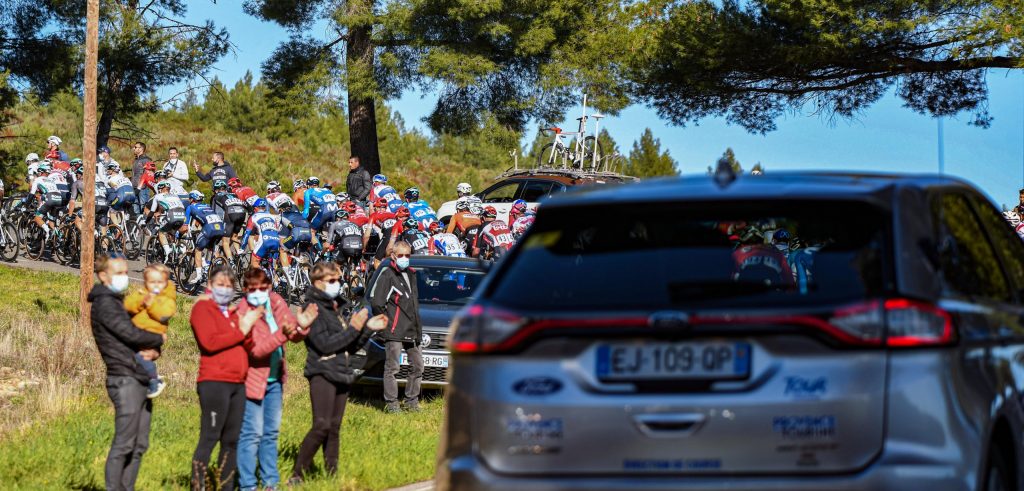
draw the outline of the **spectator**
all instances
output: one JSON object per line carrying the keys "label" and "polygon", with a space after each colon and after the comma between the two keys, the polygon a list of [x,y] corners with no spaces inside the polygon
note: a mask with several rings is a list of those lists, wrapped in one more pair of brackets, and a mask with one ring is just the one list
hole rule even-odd
{"label": "spectator", "polygon": [[361,202],[365,202],[370,192],[372,185],[372,179],[369,173],[360,164],[360,160],[358,156],[351,156],[348,161],[348,165],[350,170],[347,180],[346,191],[352,199]]}
{"label": "spectator", "polygon": [[145,164],[151,161],[151,158],[145,154],[146,150],[146,145],[142,142],[136,142],[133,146],[133,151],[134,159],[132,165],[132,174],[131,179],[133,188],[137,196],[136,213],[141,213],[141,207],[147,203],[152,196],[152,193],[142,180],[145,173]]}
{"label": "spectator", "polygon": [[98,158],[96,164],[96,181],[106,185],[108,180],[106,170],[106,165],[110,163],[118,163],[110,156],[110,148],[107,146],[101,146],[98,150]]}
{"label": "spectator", "polygon": [[208,174],[203,174],[197,162],[193,164],[194,170],[201,181],[206,182],[213,180],[221,180],[228,181],[229,179],[237,177],[237,175],[231,164],[224,160],[224,154],[218,151],[213,153],[212,157],[213,167]]}
{"label": "spectator", "polygon": [[367,341],[371,332],[384,329],[387,323],[382,315],[367,321],[369,313],[365,308],[352,315],[347,326],[338,315],[347,300],[339,297],[341,272],[337,264],[330,262],[316,263],[311,272],[312,285],[307,289],[307,310],[311,304],[317,306],[317,316],[311,325],[305,340],[307,359],[304,374],[309,381],[312,407],[312,426],[300,445],[290,484],[299,484],[309,469],[316,453],[322,446],[326,472],[331,475],[337,471],[340,442],[339,433],[349,390],[356,379],[355,373],[348,363],[349,355],[358,351]]}
{"label": "spectator", "polygon": [[177,147],[170,147],[168,150],[168,159],[163,168],[168,175],[168,180],[175,182],[178,186],[184,187],[189,178],[188,166],[183,161],[179,160],[179,153]]}
{"label": "spectator", "polygon": [[306,335],[305,329],[316,319],[317,306],[313,303],[296,315],[292,314],[286,301],[272,290],[269,277],[261,268],[246,271],[244,279],[244,289],[247,293],[246,299],[238,305],[238,314],[243,317],[250,311],[256,310],[262,313],[251,330],[252,347],[249,357],[249,367],[245,381],[246,400],[238,451],[239,486],[243,490],[256,490],[258,483],[256,472],[258,465],[264,489],[275,489],[279,483],[277,441],[282,411],[283,385],[287,377],[285,360],[284,345],[287,341],[299,341]]}
{"label": "spectator", "polygon": [[418,397],[424,368],[421,349],[422,325],[419,315],[418,294],[416,271],[409,267],[412,248],[408,242],[398,240],[390,251],[391,262],[389,267],[383,270],[373,288],[371,304],[374,314],[386,314],[391,327],[382,334],[385,340],[385,361],[383,377],[383,388],[386,412],[393,413],[402,411],[398,401],[398,389],[396,376],[400,368],[400,359],[403,348],[407,354],[412,368],[408,376],[405,391],[405,401],[406,409],[413,412],[419,411]]}
{"label": "spectator", "polygon": [[45,157],[47,159],[56,161],[67,162],[71,160],[68,154],[59,148],[62,143],[62,139],[54,135],[47,138],[48,150]]}
{"label": "spectator", "polygon": [[232,270],[225,266],[213,268],[209,276],[209,294],[202,295],[192,308],[190,322],[200,351],[199,370],[197,385],[201,414],[199,441],[192,459],[191,485],[193,489],[206,489],[207,470],[213,447],[219,443],[220,449],[218,460],[220,471],[214,478],[220,489],[233,490],[237,460],[236,452],[245,406],[245,383],[249,366],[246,344],[250,343],[248,335],[256,322],[264,313],[259,309],[252,309],[242,316],[228,306],[235,294],[235,282]]}
{"label": "spectator", "polygon": [[91,305],[91,325],[96,344],[106,368],[106,389],[114,406],[115,430],[105,467],[105,487],[109,490],[133,490],[142,458],[148,447],[152,408],[151,401],[146,397],[149,377],[145,370],[135,361],[135,352],[144,350],[147,357],[152,360],[158,357],[156,350],[165,341],[165,336],[144,331],[134,326],[123,306],[121,297],[128,287],[127,262],[122,258],[110,258],[100,253],[96,258],[95,267],[98,281],[87,297]]}

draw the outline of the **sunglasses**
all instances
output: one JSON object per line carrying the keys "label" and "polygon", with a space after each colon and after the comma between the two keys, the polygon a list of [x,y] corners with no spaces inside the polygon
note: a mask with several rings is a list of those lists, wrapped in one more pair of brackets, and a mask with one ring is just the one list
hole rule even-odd
{"label": "sunglasses", "polygon": [[398,258],[411,258],[411,254],[396,254],[394,255]]}
{"label": "sunglasses", "polygon": [[248,287],[247,290],[249,293],[253,293],[257,291],[260,291],[264,292],[269,291],[270,287],[271,286],[264,286],[262,287]]}
{"label": "sunglasses", "polygon": [[332,278],[322,280],[329,284],[333,284],[341,282],[339,278]]}

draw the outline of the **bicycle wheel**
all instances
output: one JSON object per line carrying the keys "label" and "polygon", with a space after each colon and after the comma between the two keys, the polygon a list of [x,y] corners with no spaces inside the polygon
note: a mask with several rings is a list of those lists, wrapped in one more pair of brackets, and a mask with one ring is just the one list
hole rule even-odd
{"label": "bicycle wheel", "polygon": [[3,243],[0,247],[0,259],[9,262],[15,262],[20,249],[20,238],[16,226],[10,222],[4,221],[0,228],[0,232]]}
{"label": "bicycle wheel", "polygon": [[197,280],[196,284],[188,283],[195,271],[195,265],[193,259],[190,257],[182,257],[177,263],[174,269],[178,285],[182,292],[193,296],[201,282]]}
{"label": "bicycle wheel", "polygon": [[145,259],[147,264],[151,264],[165,261],[164,260],[164,254],[162,246],[155,235],[149,235],[144,239],[145,249]]}
{"label": "bicycle wheel", "polygon": [[62,265],[68,265],[72,263],[78,254],[80,236],[77,229],[73,225],[62,227],[60,239],[53,244],[53,255],[55,260]]}
{"label": "bicycle wheel", "polygon": [[[578,166],[581,169],[587,169],[594,170],[601,165],[604,154],[599,140],[598,140],[593,136],[588,136],[584,138],[583,144],[584,152],[583,150],[582,160]],[[595,149],[597,154],[595,159]]]}
{"label": "bicycle wheel", "polygon": [[130,260],[138,259],[142,252],[141,232],[139,226],[134,221],[128,221],[117,228],[118,232],[122,237],[126,257]]}
{"label": "bicycle wheel", "polygon": [[29,238],[27,254],[30,259],[39,261],[42,258],[46,245],[49,241],[45,233],[41,227],[33,227],[29,233]]}
{"label": "bicycle wheel", "polygon": [[542,147],[541,151],[537,156],[537,167],[555,167],[563,157],[564,153],[561,145],[555,145],[555,143],[548,143]]}

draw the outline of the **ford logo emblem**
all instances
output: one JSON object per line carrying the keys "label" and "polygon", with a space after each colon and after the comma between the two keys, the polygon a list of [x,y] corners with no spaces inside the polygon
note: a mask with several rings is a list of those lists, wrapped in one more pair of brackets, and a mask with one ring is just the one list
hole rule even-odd
{"label": "ford logo emblem", "polygon": [[554,378],[543,376],[538,376],[520,380],[514,383],[513,389],[517,394],[529,396],[543,396],[553,394],[559,392],[563,386],[562,382]]}

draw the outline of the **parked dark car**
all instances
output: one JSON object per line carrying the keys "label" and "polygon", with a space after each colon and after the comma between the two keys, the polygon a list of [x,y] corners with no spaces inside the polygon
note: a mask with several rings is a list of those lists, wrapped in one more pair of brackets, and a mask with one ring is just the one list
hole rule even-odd
{"label": "parked dark car", "polygon": [[567,489],[1008,490],[1021,488],[1024,426],[1024,247],[987,197],[963,180],[939,176],[779,173],[756,177],[682,178],[582,191],[545,201],[532,228],[493,271],[452,325],[452,368],[436,479],[437,489]]}
{"label": "parked dark car", "polygon": [[[422,383],[424,387],[441,387],[447,385],[447,373],[449,364],[448,327],[456,313],[469,302],[477,287],[482,281],[486,273],[478,259],[440,256],[413,255],[409,266],[417,270],[420,314],[423,324],[423,342],[424,374]],[[357,366],[364,366],[364,371],[360,384],[380,385],[382,379],[384,354],[382,340],[373,337],[365,348],[356,354],[353,363]],[[390,266],[390,259],[386,259],[371,278],[367,288],[357,307],[368,305],[377,279],[381,270]],[[398,380],[404,386],[410,367],[403,352]]]}

